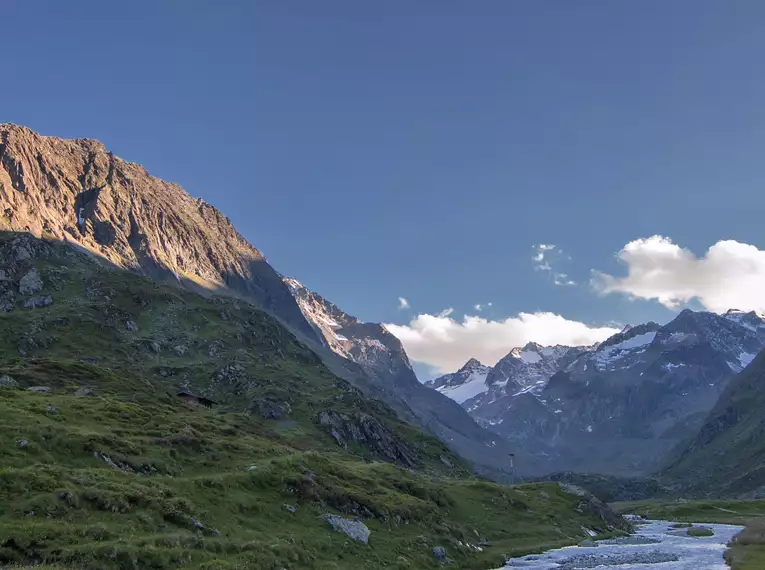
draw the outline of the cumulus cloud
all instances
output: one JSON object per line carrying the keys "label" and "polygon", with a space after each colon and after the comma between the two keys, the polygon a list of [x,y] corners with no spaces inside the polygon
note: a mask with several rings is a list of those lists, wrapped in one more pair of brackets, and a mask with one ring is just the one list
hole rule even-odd
{"label": "cumulus cloud", "polygon": [[479,303],[474,305],[474,309],[479,312],[483,311],[482,310],[482,305]]}
{"label": "cumulus cloud", "polygon": [[407,299],[403,297],[399,297],[399,308],[400,310],[407,309],[410,307],[409,303]]}
{"label": "cumulus cloud", "polygon": [[407,353],[413,360],[425,363],[436,368],[443,373],[455,371],[470,358],[477,358],[485,364],[493,365],[513,348],[532,341],[545,345],[559,344],[570,345],[589,345],[601,341],[618,332],[619,328],[605,327],[595,327],[548,312],[521,313],[514,317],[493,321],[482,317],[465,315],[460,322],[442,313],[438,315],[419,314],[407,325],[385,324],[386,328],[401,340]]}
{"label": "cumulus cloud", "polygon": [[627,267],[627,275],[620,277],[594,271],[592,285],[601,293],[622,293],[638,299],[653,299],[672,309],[692,300],[698,300],[705,308],[717,312],[723,312],[730,308],[765,311],[765,252],[755,246],[731,240],[719,241],[710,247],[702,257],[698,257],[688,249],[679,246],[666,237],[655,235],[647,238],[634,240],[626,245],[616,256]]}
{"label": "cumulus cloud", "polygon": [[570,261],[570,257],[564,254],[562,250],[557,246],[553,244],[540,244],[533,246],[533,251],[532,260],[535,270],[547,273],[550,277],[555,285],[562,286],[571,286],[576,285],[576,282],[569,278],[567,274],[556,270],[554,267],[563,261]]}

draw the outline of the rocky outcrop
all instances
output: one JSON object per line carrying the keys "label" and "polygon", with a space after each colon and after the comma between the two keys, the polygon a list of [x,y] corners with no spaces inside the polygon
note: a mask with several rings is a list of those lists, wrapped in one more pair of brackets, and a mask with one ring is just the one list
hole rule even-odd
{"label": "rocky outcrop", "polygon": [[[42,136],[26,128],[10,124],[0,124],[0,229],[20,231],[77,245],[120,267],[132,269],[156,279],[171,280],[196,289],[229,292],[252,300],[310,338],[315,338],[314,332],[302,316],[287,288],[259,251],[250,245],[218,210],[201,200],[192,198],[180,186],[153,177],[140,165],[122,160],[106,149],[102,143],[91,139],[68,140]],[[21,287],[33,293],[38,281],[27,276]]]}
{"label": "rocky outcrop", "polygon": [[398,441],[384,425],[374,417],[359,413],[350,415],[331,410],[320,412],[317,423],[327,429],[338,445],[345,448],[351,443],[366,446],[378,455],[386,459],[410,467],[417,466],[416,454],[412,451],[402,442]]}
{"label": "rocky outcrop", "polygon": [[577,510],[580,512],[593,514],[599,518],[603,523],[603,527],[595,530],[602,533],[603,532],[619,530],[631,530],[631,524],[620,515],[609,508],[606,504],[586,490],[578,486],[567,483],[559,483],[560,489],[567,493],[577,496],[580,500]]}
{"label": "rocky outcrop", "polygon": [[349,519],[338,515],[328,514],[319,517],[328,523],[335,531],[344,533],[352,539],[364,544],[368,544],[369,538],[371,532],[367,526],[361,521]]}

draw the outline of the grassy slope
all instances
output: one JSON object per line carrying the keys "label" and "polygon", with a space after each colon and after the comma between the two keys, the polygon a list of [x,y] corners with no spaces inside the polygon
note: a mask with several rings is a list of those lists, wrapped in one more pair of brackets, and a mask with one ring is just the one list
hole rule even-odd
{"label": "grassy slope", "polygon": [[706,500],[696,501],[666,503],[651,501],[641,501],[616,503],[612,505],[618,512],[639,514],[652,519],[669,520],[683,522],[715,523],[745,525],[745,530],[735,537],[730,549],[726,553],[726,559],[734,570],[762,570],[765,566],[765,501],[757,500],[746,501],[732,500]]}
{"label": "grassy slope", "polygon": [[[444,545],[459,569],[497,567],[505,555],[529,552],[582,540],[582,526],[601,528],[601,520],[579,509],[580,499],[548,483],[511,488],[474,479],[440,442],[397,420],[385,406],[364,399],[353,388],[330,374],[317,358],[271,318],[239,300],[202,297],[104,267],[64,247],[33,242],[31,261],[14,261],[13,235],[0,233],[0,265],[14,280],[35,265],[55,303],[43,309],[17,309],[0,317],[0,374],[11,374],[23,387],[0,390],[0,564],[42,562],[62,568],[437,568],[432,546]],[[414,470],[387,463],[375,446],[351,444],[346,452],[316,422],[321,410],[375,417],[418,464]],[[369,545],[354,543],[316,518],[326,511],[362,517],[372,532]],[[214,410],[191,410],[172,395],[182,383],[222,403]],[[290,406],[291,411],[282,419],[265,419],[247,409],[266,400]],[[51,392],[36,393],[22,389],[36,384],[51,387]],[[94,395],[78,397],[73,394],[80,387],[92,388]],[[484,553],[465,545],[488,540]],[[139,324],[137,332],[126,329],[128,319]],[[296,513],[287,512],[284,503],[297,507]],[[129,472],[108,465],[103,456]]]}

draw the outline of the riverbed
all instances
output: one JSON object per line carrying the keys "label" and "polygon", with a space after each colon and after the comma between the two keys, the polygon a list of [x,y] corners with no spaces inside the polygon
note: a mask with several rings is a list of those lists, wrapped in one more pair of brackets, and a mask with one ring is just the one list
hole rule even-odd
{"label": "riverbed", "polygon": [[729,570],[723,559],[727,544],[744,527],[729,525],[699,523],[693,526],[702,526],[713,530],[714,535],[706,537],[684,537],[685,530],[671,528],[674,523],[665,521],[646,521],[636,526],[636,533],[627,537],[595,542],[596,546],[575,546],[552,550],[542,554],[511,559],[503,569],[545,570]]}

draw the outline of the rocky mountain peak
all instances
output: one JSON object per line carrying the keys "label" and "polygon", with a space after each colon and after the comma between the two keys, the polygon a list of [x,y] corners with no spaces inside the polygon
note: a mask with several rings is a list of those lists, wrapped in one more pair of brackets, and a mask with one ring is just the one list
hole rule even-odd
{"label": "rocky mountain peak", "polygon": [[242,237],[227,218],[211,205],[190,196],[179,186],[152,176],[140,165],[122,160],[97,141],[83,138],[68,140],[40,135],[27,128],[5,123],[0,127],[0,230],[18,231],[75,245],[119,267],[133,270],[158,280],[169,281],[200,291],[216,291],[246,297],[305,335],[315,339],[314,332],[303,317],[289,291],[262,254]]}
{"label": "rocky mountain peak", "polygon": [[458,372],[462,372],[480,369],[491,368],[484,365],[478,360],[474,358],[470,358],[459,370]]}

